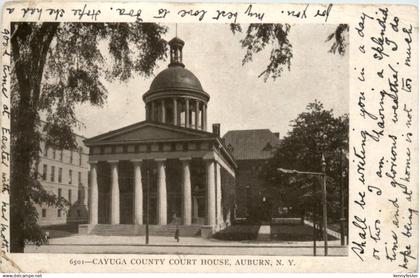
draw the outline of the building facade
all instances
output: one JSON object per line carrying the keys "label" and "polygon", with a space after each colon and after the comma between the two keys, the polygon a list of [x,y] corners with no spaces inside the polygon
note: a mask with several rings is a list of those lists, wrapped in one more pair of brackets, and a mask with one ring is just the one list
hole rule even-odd
{"label": "building facade", "polygon": [[193,73],[186,69],[182,61],[182,50],[185,43],[177,37],[170,41],[170,63],[168,68],[159,73],[152,82],[150,88],[143,96],[146,109],[145,121],[140,122],[87,139],[85,143],[89,149],[89,161],[91,169],[89,199],[89,225],[81,226],[79,230],[84,233],[116,234],[121,233],[142,234],[146,223],[151,224],[151,231],[170,232],[169,227],[177,225],[181,230],[181,235],[188,232],[195,235],[207,236],[229,225],[232,216],[236,163],[219,136],[220,126],[215,124],[212,132],[207,132],[207,107],[210,97],[202,88],[200,81]]}
{"label": "building facade", "polygon": [[36,205],[38,216],[38,224],[42,226],[48,226],[53,225],[87,223],[88,217],[88,202],[87,198],[88,184],[88,173],[89,169],[88,158],[88,150],[83,143],[84,137],[76,135],[76,140],[79,150],[60,150],[50,147],[41,141],[41,152],[39,161],[37,165],[39,174],[38,178],[44,189],[58,197],[62,197],[70,204],[63,209],[44,204]]}
{"label": "building facade", "polygon": [[254,130],[238,130],[228,131],[223,137],[226,145],[233,155],[238,166],[236,180],[236,217],[243,218],[256,221],[269,220],[273,210],[275,213],[276,196],[276,191],[266,185],[266,181],[261,174],[263,168],[275,154],[276,149],[280,142],[279,133],[273,133],[268,129],[256,129]]}

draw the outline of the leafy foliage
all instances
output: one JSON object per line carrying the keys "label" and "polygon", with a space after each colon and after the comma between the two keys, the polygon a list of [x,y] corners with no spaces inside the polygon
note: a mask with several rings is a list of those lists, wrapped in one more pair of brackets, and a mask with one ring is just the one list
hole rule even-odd
{"label": "leafy foliage", "polygon": [[278,168],[292,169],[300,171],[317,172],[322,172],[322,155],[325,155],[326,167],[329,216],[337,218],[339,211],[340,176],[347,167],[348,163],[346,156],[348,145],[348,128],[349,122],[347,114],[335,118],[332,110],[325,110],[322,103],[315,100],[315,102],[308,104],[305,112],[301,113],[292,123],[292,129],[288,134],[281,142],[274,159],[264,170],[264,174],[272,185],[279,188],[285,206],[292,207],[303,214],[306,212],[312,212],[314,206],[320,207],[321,197],[321,185],[322,179],[318,176],[279,174],[277,171]]}
{"label": "leafy foliage", "polygon": [[334,54],[337,52],[341,55],[344,55],[348,44],[346,33],[349,31],[349,25],[347,24],[340,24],[336,29],[334,33],[330,34],[327,38],[326,42],[333,40],[333,43],[329,51],[330,52]]}
{"label": "leafy foliage", "polygon": [[[253,56],[259,53],[268,47],[271,48],[270,56],[268,64],[263,72],[260,73],[258,77],[263,77],[266,82],[270,77],[274,80],[280,77],[285,68],[290,71],[291,62],[293,57],[293,47],[288,38],[291,27],[289,24],[250,24],[246,30],[244,38],[240,40],[242,48],[246,49],[246,53],[241,64],[245,64],[253,60]],[[339,24],[334,33],[333,33],[328,36],[326,42],[334,39],[333,44],[328,52],[335,54],[337,51],[340,55],[344,55],[348,44],[346,33],[349,29],[348,24]],[[230,27],[233,34],[239,33],[243,33],[243,27],[239,24],[231,24]]]}
{"label": "leafy foliage", "polygon": [[[265,49],[269,44],[272,48],[269,59],[269,63],[264,71],[260,73],[259,77],[263,76],[265,81],[270,77],[274,79],[280,77],[285,65],[290,71],[291,60],[293,56],[292,51],[292,46],[287,36],[291,28],[289,24],[250,24],[246,31],[245,37],[240,41],[242,48],[246,48],[246,53],[242,61],[242,65],[253,60],[253,55],[258,53]],[[241,26],[236,24],[232,24],[231,29],[233,33],[238,32],[242,32]]]}
{"label": "leafy foliage", "polygon": [[[46,23],[22,22],[12,24],[12,75],[11,154],[12,158],[11,173],[11,251],[21,253],[25,242],[30,241],[39,244],[45,242],[45,237],[37,223],[38,216],[34,204],[44,203],[51,206],[65,207],[64,199],[58,199],[54,194],[46,192],[37,180],[37,172],[40,149],[40,141],[44,141],[47,145],[57,149],[77,149],[73,129],[82,125],[74,114],[77,104],[88,103],[95,106],[101,106],[106,102],[107,91],[101,80],[114,80],[125,81],[137,74],[147,77],[151,75],[159,60],[165,59],[166,42],[161,37],[167,31],[166,27],[150,23]],[[45,116],[46,121],[43,125],[40,119],[41,114]],[[109,52],[110,62],[102,55]]]}

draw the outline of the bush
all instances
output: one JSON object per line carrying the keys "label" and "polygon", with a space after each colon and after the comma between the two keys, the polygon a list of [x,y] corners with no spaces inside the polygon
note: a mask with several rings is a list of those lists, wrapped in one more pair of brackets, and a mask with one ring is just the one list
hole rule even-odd
{"label": "bush", "polygon": [[258,233],[259,229],[259,225],[233,225],[228,227],[224,230],[220,231],[213,235],[214,238],[222,240],[236,241],[249,240],[256,240],[257,238]]}

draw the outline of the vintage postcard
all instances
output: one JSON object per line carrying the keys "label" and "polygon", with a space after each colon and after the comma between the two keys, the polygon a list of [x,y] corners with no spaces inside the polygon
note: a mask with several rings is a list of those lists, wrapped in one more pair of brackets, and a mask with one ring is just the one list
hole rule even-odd
{"label": "vintage postcard", "polygon": [[383,4],[379,5],[223,3],[179,3],[67,1],[9,1],[2,6],[1,47],[1,152],[1,249],[0,268],[2,272],[412,272],[418,272],[418,11],[416,6]]}

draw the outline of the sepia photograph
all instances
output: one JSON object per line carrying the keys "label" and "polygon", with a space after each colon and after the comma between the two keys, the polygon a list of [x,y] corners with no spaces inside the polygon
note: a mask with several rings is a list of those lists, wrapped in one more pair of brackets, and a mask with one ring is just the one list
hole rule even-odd
{"label": "sepia photograph", "polygon": [[137,254],[321,256],[348,256],[349,234],[349,69],[349,24],[288,24],[144,23],[139,20],[131,23],[37,22],[11,22],[11,92],[10,249],[12,253]]}

